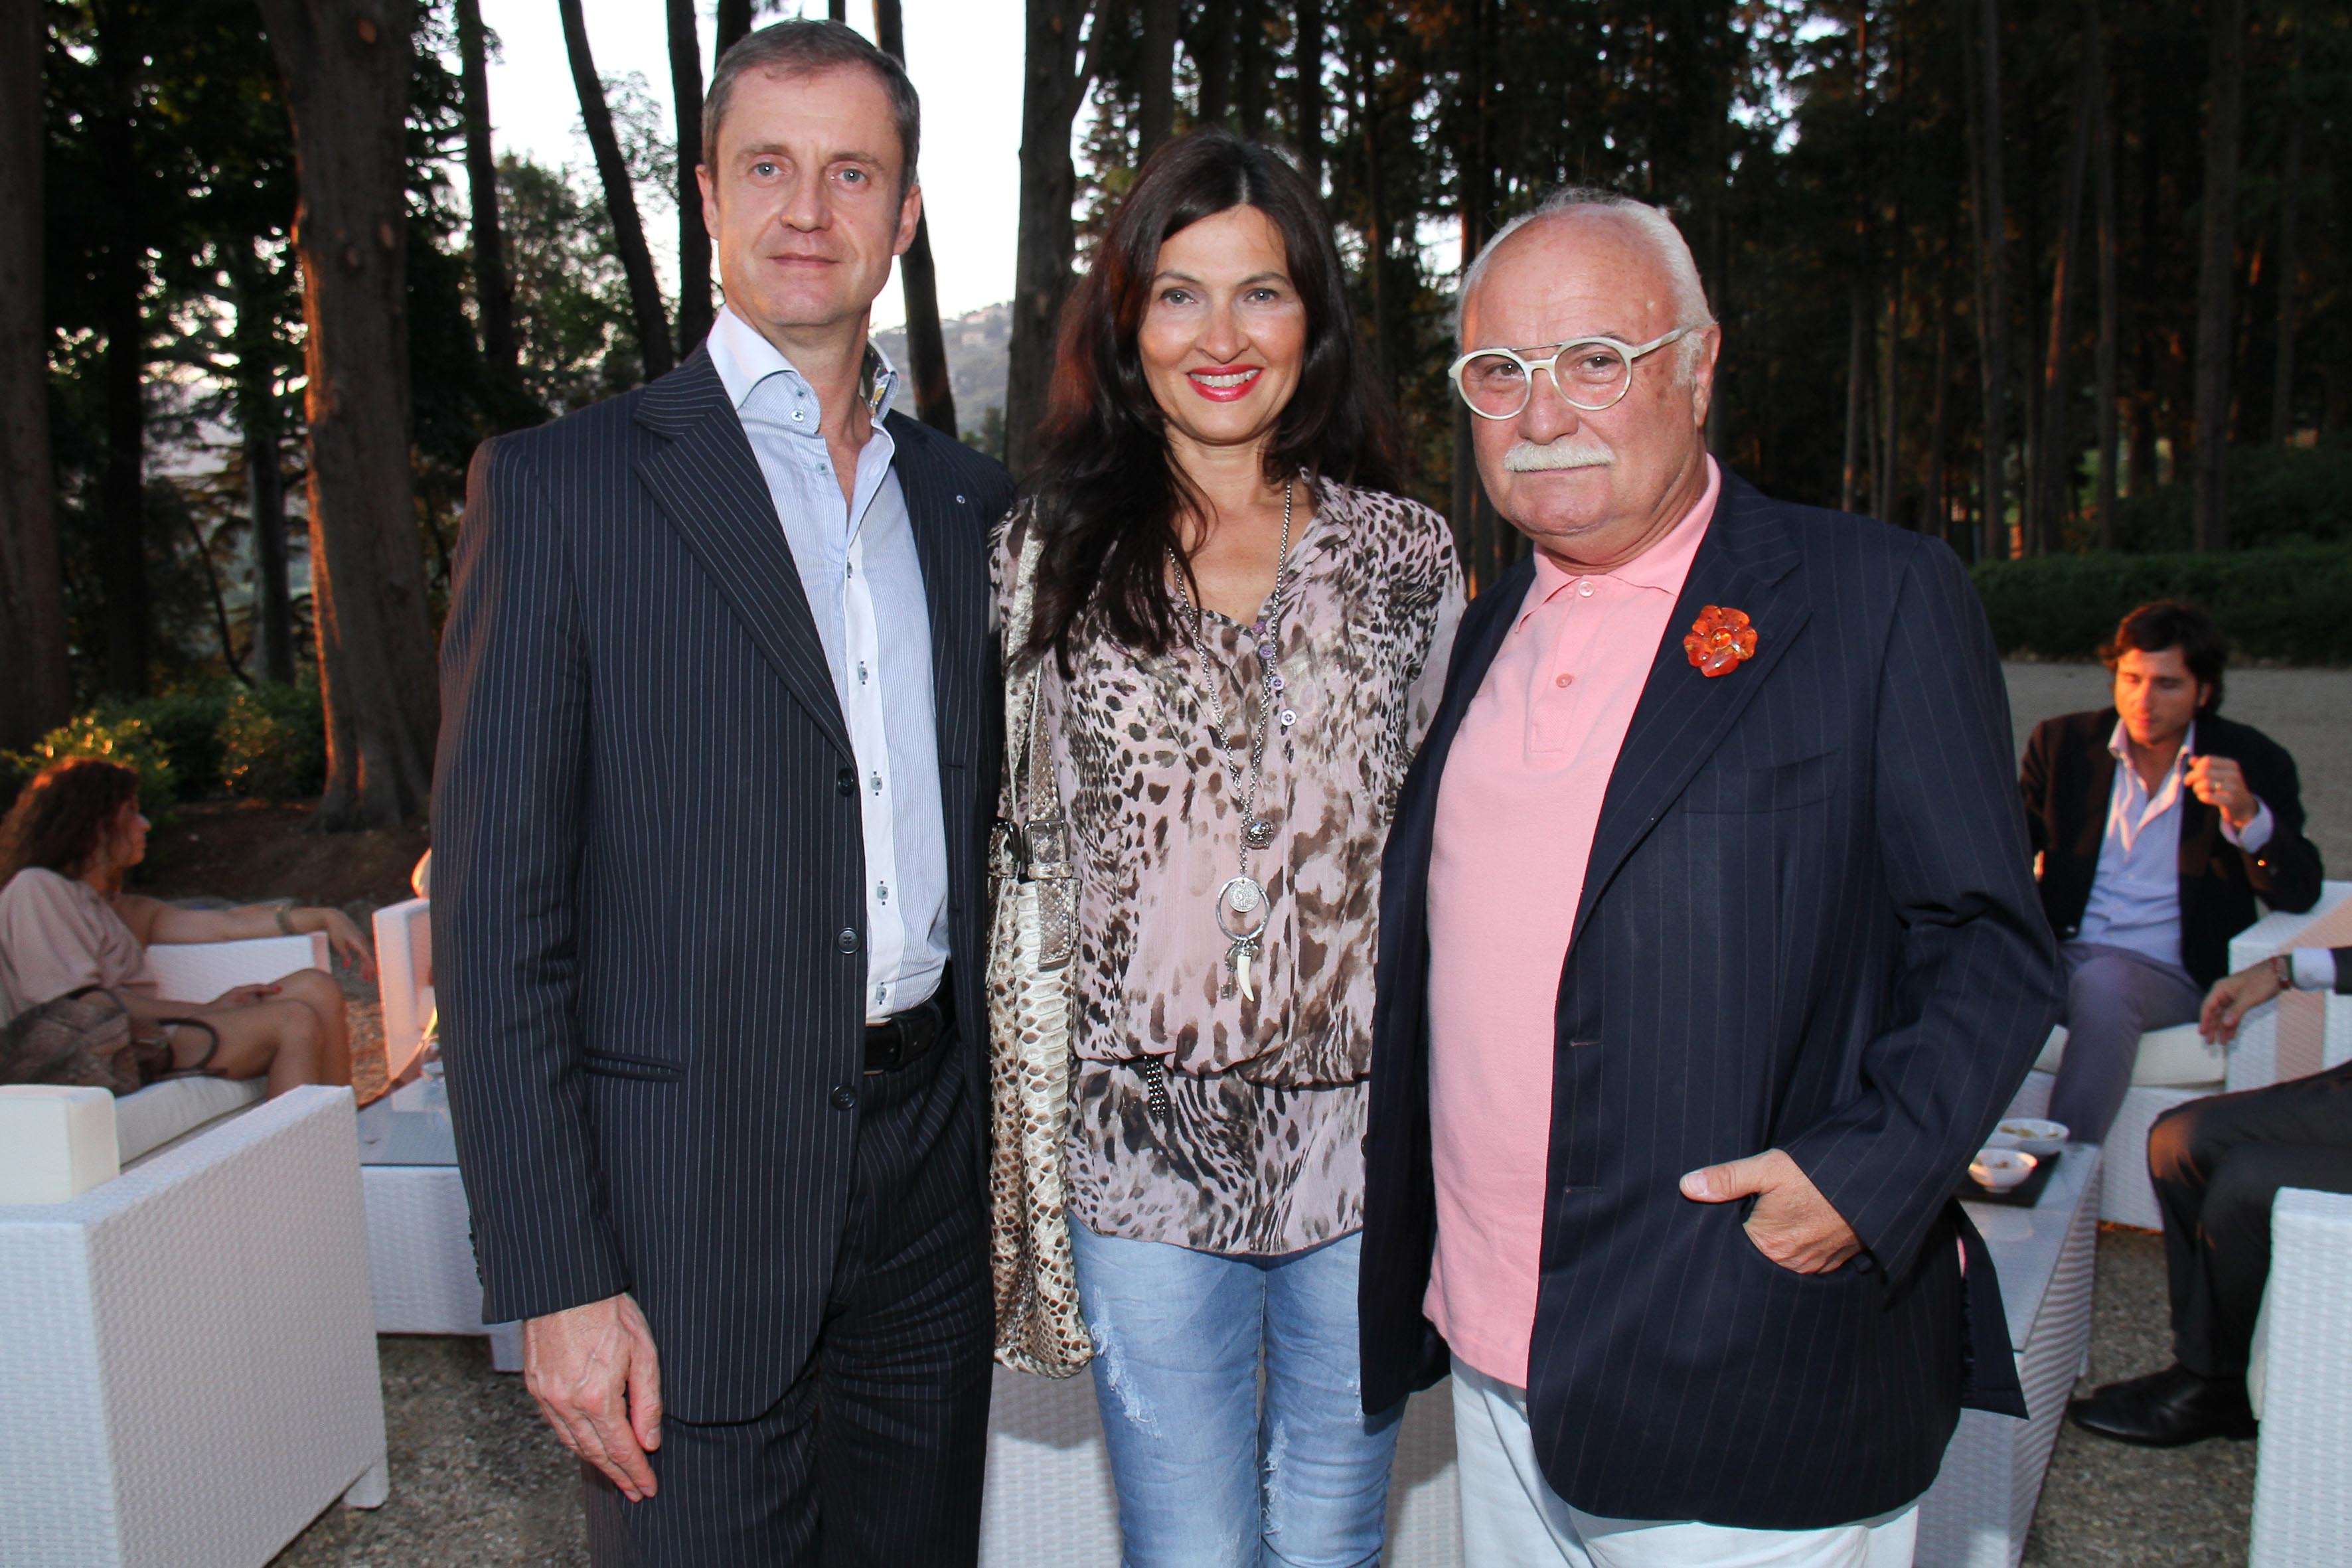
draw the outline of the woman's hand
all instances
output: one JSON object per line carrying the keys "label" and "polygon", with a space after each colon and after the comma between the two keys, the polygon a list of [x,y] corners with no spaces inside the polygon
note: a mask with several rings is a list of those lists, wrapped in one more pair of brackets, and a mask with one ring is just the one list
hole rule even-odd
{"label": "woman's hand", "polygon": [[276,996],[281,993],[281,986],[276,984],[240,985],[222,994],[210,1005],[221,1007],[247,1007]]}
{"label": "woman's hand", "polygon": [[337,959],[354,969],[362,980],[373,983],[375,978],[375,968],[372,954],[355,923],[341,910],[327,908],[303,908],[289,912],[289,922],[298,932],[324,932]]}

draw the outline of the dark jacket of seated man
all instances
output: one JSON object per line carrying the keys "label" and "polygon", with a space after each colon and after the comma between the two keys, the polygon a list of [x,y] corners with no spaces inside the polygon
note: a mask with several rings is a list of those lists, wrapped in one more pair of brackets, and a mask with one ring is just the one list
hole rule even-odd
{"label": "dark jacket of seated man", "polygon": [[[2240,848],[2224,837],[2220,811],[2183,791],[2179,841],[2179,963],[2200,986],[2210,986],[2229,971],[2229,942],[2259,918],[2258,897],[2274,909],[2299,913],[2314,907],[2322,887],[2322,862],[2316,847],[2305,837],[2297,770],[2289,752],[2258,731],[2207,711],[2196,718],[2187,749],[2197,754],[2237,761],[2252,793],[2270,810],[2271,834],[2253,850]],[[2098,870],[2118,765],[2109,745],[2119,721],[2116,708],[2051,718],[2036,728],[2028,745],[2021,776],[2032,848],[2042,857],[2039,887],[2044,912],[2063,942],[2079,936]]]}

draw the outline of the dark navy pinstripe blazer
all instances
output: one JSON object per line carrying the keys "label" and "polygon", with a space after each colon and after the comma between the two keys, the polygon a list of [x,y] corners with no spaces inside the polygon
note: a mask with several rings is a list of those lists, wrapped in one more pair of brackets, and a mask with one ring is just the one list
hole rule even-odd
{"label": "dark navy pinstripe blazer", "polygon": [[[1774,502],[1729,473],[1611,778],[1559,988],[1541,1273],[1528,1374],[1533,1440],[1549,1484],[1575,1507],[1601,1515],[1797,1530],[1862,1520],[1909,1501],[1933,1480],[1974,1363],[1985,1404],[2021,1412],[1993,1274],[1973,1256],[1964,1300],[1952,1188],[2033,1059],[2059,1010],[2055,949],[2030,879],[2002,679],[1980,608],[1957,559],[1940,543],[1860,519]],[[1533,575],[1525,563],[1475,602],[1462,625],[1439,714],[1402,791],[1385,860],[1361,1296],[1366,1405],[1377,1409],[1444,1373],[1447,1351],[1422,1313],[1434,1228],[1426,1076],[1426,887],[1438,787],[1451,743]],[[1800,1276],[1764,1258],[1743,1234],[1744,1205],[1695,1205],[1676,1191],[1685,1172],[1777,1146],[1790,1152],[1862,1237],[1865,1257],[1823,1277]],[[1679,638],[1707,603],[1746,609],[1760,634],[1753,660],[1712,680],[1688,665]]]}
{"label": "dark navy pinstripe blazer", "polygon": [[[489,1321],[529,1317],[631,1290],[646,1314],[661,1355],[667,1408],[687,1421],[742,1420],[773,1405],[810,1351],[828,1290],[845,1199],[856,1115],[834,1101],[862,1072],[865,886],[853,752],[815,626],[764,479],[717,374],[703,352],[646,388],[484,446],[474,462],[442,659],[443,719],[435,795],[434,937],[447,1080]],[[1001,466],[896,414],[887,421],[929,597],[958,1011],[981,1018],[982,848],[997,772],[986,536],[1012,500]],[[963,1032],[976,1070],[979,1031]]]}

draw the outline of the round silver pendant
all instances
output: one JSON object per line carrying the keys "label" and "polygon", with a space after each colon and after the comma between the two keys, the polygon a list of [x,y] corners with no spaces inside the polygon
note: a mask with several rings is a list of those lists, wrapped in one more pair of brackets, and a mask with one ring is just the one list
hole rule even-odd
{"label": "round silver pendant", "polygon": [[1219,929],[1230,942],[1255,938],[1265,931],[1270,917],[1270,902],[1265,888],[1254,879],[1244,875],[1232,879],[1221,888],[1214,909]]}
{"label": "round silver pendant", "polygon": [[1274,837],[1274,826],[1264,818],[1251,817],[1244,819],[1242,831],[1244,842],[1251,848],[1261,849],[1270,846]]}
{"label": "round silver pendant", "polygon": [[1227,883],[1224,889],[1225,900],[1235,912],[1244,914],[1255,910],[1264,900],[1264,889],[1255,879],[1244,877],[1237,877]]}

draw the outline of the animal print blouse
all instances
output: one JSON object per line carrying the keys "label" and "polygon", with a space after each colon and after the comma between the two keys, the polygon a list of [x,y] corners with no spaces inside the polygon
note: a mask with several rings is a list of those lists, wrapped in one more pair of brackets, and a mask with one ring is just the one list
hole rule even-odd
{"label": "animal print blouse", "polygon": [[[1235,759],[1245,759],[1261,695],[1260,665],[1248,627],[1209,611],[1200,636],[1213,668],[1203,675],[1187,641],[1149,658],[1082,626],[1071,679],[1048,662],[1040,710],[1040,740],[1050,733],[1079,885],[1070,1193],[1074,1215],[1096,1232],[1225,1254],[1285,1255],[1359,1229],[1381,849],[1397,790],[1434,710],[1463,601],[1463,578],[1444,519],[1402,498],[1316,480],[1313,514],[1292,546],[1289,598],[1279,630],[1277,708],[1295,721],[1271,724],[1255,809],[1276,830],[1247,868],[1271,896],[1253,999],[1234,989],[1213,901],[1240,866],[1237,795],[1194,684],[1215,679]],[[994,555],[1001,622],[1025,521],[1016,513]],[[1142,1058],[1158,1056],[1168,1068],[1168,1122],[1150,1118]]]}

